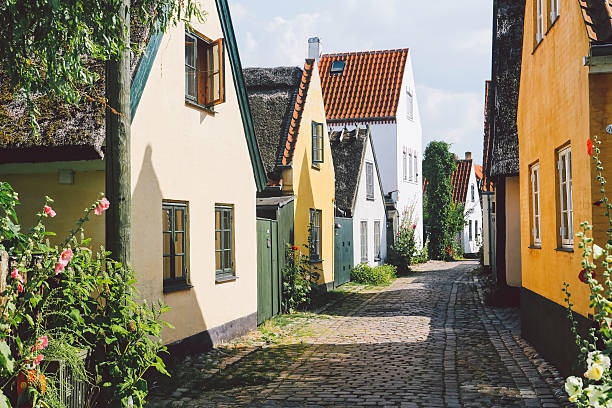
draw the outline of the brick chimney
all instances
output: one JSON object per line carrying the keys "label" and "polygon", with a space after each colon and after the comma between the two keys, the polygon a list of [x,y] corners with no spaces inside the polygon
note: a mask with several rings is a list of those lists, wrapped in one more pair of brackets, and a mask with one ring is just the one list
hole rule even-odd
{"label": "brick chimney", "polygon": [[318,62],[321,56],[321,41],[319,37],[313,37],[308,39],[308,59],[313,59],[317,61]]}
{"label": "brick chimney", "polygon": [[472,158],[472,153],[470,152],[465,152],[465,160],[471,160]]}

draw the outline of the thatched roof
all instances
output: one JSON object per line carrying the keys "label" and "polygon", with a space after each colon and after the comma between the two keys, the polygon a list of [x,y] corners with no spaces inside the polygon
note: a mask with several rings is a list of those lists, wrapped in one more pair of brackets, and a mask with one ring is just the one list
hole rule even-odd
{"label": "thatched roof", "polygon": [[314,60],[307,60],[304,69],[297,67],[253,68],[247,68],[243,70],[256,137],[270,186],[279,183],[280,169],[291,164],[295,145],[301,121],[301,117],[306,99],[314,65]]}
{"label": "thatched roof", "polygon": [[491,177],[517,175],[519,171],[519,159],[517,121],[518,98],[521,68],[523,33],[523,27],[525,2],[513,0],[497,0],[494,12],[494,28],[492,86],[489,97],[494,102],[489,105],[491,109],[488,113],[488,118],[491,122],[491,145],[488,171]]}
{"label": "thatched roof", "polygon": [[[89,68],[100,76],[92,86],[82,89],[83,95],[79,105],[75,106],[53,100],[47,96],[40,95],[33,98],[40,112],[36,116],[39,127],[38,136],[34,134],[25,98],[9,87],[8,80],[0,75],[0,162],[28,162],[99,159],[103,157],[103,145],[105,137],[105,107],[102,102],[105,95],[104,63],[91,60]],[[149,38],[149,29],[133,23],[131,29],[131,41],[141,50]],[[133,76],[142,58],[143,52],[132,57],[131,68]]]}

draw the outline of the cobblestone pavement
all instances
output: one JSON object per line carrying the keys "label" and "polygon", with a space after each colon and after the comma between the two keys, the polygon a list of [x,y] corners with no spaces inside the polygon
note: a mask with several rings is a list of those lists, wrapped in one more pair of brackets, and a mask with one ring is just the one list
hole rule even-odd
{"label": "cobblestone pavement", "polygon": [[402,277],[384,289],[350,293],[322,312],[297,316],[280,335],[264,328],[232,344],[198,356],[189,357],[172,369],[174,382],[153,384],[151,403],[155,407],[344,407],[367,406],[403,407],[559,407],[567,405],[562,392],[563,380],[552,366],[541,359],[529,345],[521,339],[517,309],[495,309],[484,306],[477,278],[473,272],[478,266],[475,261],[450,263],[431,262],[422,266],[408,277]]}

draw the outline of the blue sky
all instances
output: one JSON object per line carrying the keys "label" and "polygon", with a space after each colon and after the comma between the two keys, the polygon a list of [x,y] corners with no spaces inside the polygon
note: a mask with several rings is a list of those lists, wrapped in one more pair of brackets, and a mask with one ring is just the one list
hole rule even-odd
{"label": "blue sky", "polygon": [[490,78],[492,2],[484,0],[440,1],[393,0],[311,0],[307,1],[287,0],[229,0],[243,66],[279,66],[302,65],[307,54],[307,39],[315,35],[321,38],[324,53],[405,48],[411,49],[425,144],[432,140],[443,140],[452,144],[451,149],[461,157],[465,151],[473,151],[475,162],[482,163],[484,81]]}

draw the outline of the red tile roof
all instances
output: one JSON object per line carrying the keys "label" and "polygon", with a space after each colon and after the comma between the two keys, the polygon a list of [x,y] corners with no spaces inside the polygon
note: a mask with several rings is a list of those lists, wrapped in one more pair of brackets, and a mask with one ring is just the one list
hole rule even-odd
{"label": "red tile roof", "polygon": [[612,43],[612,4],[610,0],[578,0],[580,5],[586,27],[588,37],[592,41],[599,44]]}
{"label": "red tile roof", "polygon": [[480,187],[480,191],[487,192],[493,191],[493,187],[492,183],[485,184],[484,181],[483,183],[484,179],[483,167],[479,165],[475,164],[474,163],[475,176]]}
{"label": "red tile roof", "polygon": [[471,159],[467,160],[457,160],[457,166],[456,170],[452,173],[453,200],[457,203],[465,203],[469,185],[470,175],[472,164],[472,160]]}
{"label": "red tile roof", "polygon": [[[353,120],[357,121],[394,119],[401,91],[401,86],[409,50],[404,49],[379,51],[343,53],[339,54],[326,54],[321,57],[319,64],[319,70],[327,119],[328,122]],[[345,65],[342,73],[331,74],[331,68],[334,61],[344,61]]]}

